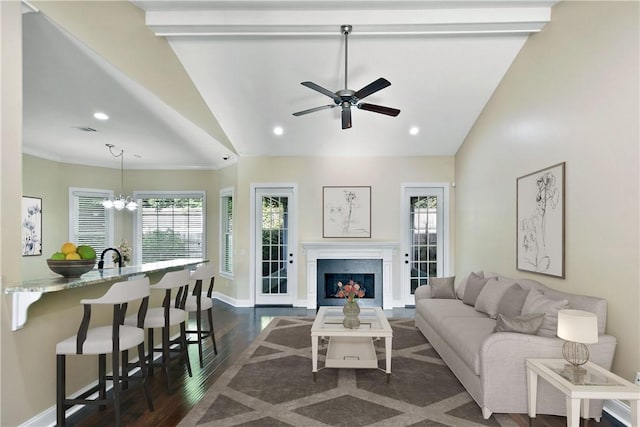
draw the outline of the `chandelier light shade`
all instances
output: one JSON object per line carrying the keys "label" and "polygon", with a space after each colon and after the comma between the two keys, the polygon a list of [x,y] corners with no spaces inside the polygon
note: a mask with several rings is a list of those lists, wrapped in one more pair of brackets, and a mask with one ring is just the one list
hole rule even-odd
{"label": "chandelier light shade", "polygon": [[132,196],[125,196],[122,194],[124,191],[124,150],[122,149],[116,154],[113,150],[115,146],[112,144],[106,144],[107,147],[112,156],[116,157],[120,157],[121,163],[121,193],[115,198],[110,198],[103,200],[102,205],[105,209],[113,209],[120,211],[126,208],[128,211],[135,211],[139,205],[135,201]]}
{"label": "chandelier light shade", "polygon": [[578,310],[565,309],[558,312],[558,328],[557,333],[558,337],[566,341],[563,346],[562,350],[564,359],[570,364],[570,367],[573,372],[585,372],[581,366],[589,360],[589,353],[588,348],[585,344],[598,343],[598,332],[597,317],[594,313]]}

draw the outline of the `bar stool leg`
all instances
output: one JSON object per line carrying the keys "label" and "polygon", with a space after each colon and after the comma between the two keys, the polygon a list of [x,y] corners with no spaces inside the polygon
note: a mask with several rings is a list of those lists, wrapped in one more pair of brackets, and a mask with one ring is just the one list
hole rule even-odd
{"label": "bar stool leg", "polygon": [[197,312],[196,324],[197,322],[197,340],[199,356],[200,367],[203,368],[203,359],[202,338],[202,327],[201,312],[199,309]]}
{"label": "bar stool leg", "polygon": [[66,389],[65,381],[66,375],[66,359],[65,355],[57,355],[56,360],[57,369],[56,396],[56,421],[58,427],[65,427],[65,402],[64,404]]}
{"label": "bar stool leg", "polygon": [[[99,394],[98,398],[104,402],[107,398],[106,387],[106,354],[100,354],[98,357],[98,374],[99,390]],[[99,406],[99,410],[105,410],[107,405],[103,404]]]}
{"label": "bar stool leg", "polygon": [[129,381],[128,382],[129,370],[129,363],[128,350],[124,350],[123,352],[122,350],[122,360],[121,364],[122,372],[121,378],[122,384],[122,390],[127,390]]}
{"label": "bar stool leg", "polygon": [[143,385],[148,407],[150,411],[154,411],[154,408],[149,387],[148,379],[147,370],[150,365],[149,363],[145,363],[145,358],[144,343],[140,343],[138,346],[138,353],[139,365],[143,378]]}
{"label": "bar stool leg", "polygon": [[162,331],[162,362],[166,377],[167,377],[167,391],[169,394],[171,389],[170,384],[169,363],[170,359],[169,346],[170,346],[169,341],[169,328],[163,326]]}
{"label": "bar stool leg", "polygon": [[182,353],[182,357],[185,359],[189,377],[192,377],[192,371],[188,351],[188,342],[186,334],[186,326],[184,322],[180,324],[181,345]]}
{"label": "bar stool leg", "polygon": [[212,313],[213,309],[209,307],[208,314],[208,319],[209,323],[210,333],[212,339],[214,351],[214,354],[218,354],[217,348],[214,331],[213,320]]}
{"label": "bar stool leg", "polygon": [[153,372],[154,352],[155,352],[154,347],[154,329],[149,327],[148,332],[148,365],[147,363],[148,369],[148,375],[149,377],[153,376]]}
{"label": "bar stool leg", "polygon": [[117,427],[121,427],[121,414],[120,407],[121,397],[121,393],[120,366],[118,354],[119,352],[115,351],[112,355],[113,394],[114,404],[114,422]]}

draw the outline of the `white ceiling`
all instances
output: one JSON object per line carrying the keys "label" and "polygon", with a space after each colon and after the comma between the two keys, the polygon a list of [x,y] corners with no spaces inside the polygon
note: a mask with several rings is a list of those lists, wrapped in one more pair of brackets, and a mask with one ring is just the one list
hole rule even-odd
{"label": "white ceiling", "polygon": [[[481,2],[398,0],[308,0],[160,1],[133,1],[146,12],[146,23],[159,37],[166,36],[183,66],[240,156],[404,156],[454,155],[530,33],[540,30],[550,19],[552,1],[503,1]],[[66,162],[119,167],[119,161],[109,155],[103,144],[112,143],[125,149],[125,167],[158,169],[219,168],[229,163],[221,159],[231,153],[232,161],[237,157],[217,141],[37,13],[24,15],[24,152]],[[366,102],[401,109],[398,118],[354,109],[352,129],[341,130],[339,108],[293,117],[293,112],[332,103],[331,99],[299,84],[307,79],[333,91],[344,89],[344,38],[340,32],[340,24],[353,24],[353,33],[349,36],[348,89],[357,90],[382,76],[392,85],[366,98]],[[101,123],[89,116],[98,108],[107,111],[112,119]],[[278,137],[272,131],[274,126],[281,126],[285,132]],[[98,132],[81,132],[77,127],[94,127]],[[413,125],[421,129],[417,135],[408,134]]]}

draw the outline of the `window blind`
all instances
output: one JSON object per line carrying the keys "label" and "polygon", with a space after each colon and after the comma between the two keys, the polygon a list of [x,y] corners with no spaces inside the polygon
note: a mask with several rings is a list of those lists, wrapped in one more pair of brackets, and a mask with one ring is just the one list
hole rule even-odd
{"label": "window blind", "polygon": [[221,250],[222,256],[222,271],[230,274],[233,273],[233,196],[223,196],[221,202],[222,237],[223,237]]}
{"label": "window blind", "polygon": [[73,207],[72,212],[70,240],[77,245],[88,245],[94,248],[99,257],[104,248],[112,246],[112,235],[111,216],[109,212],[105,210],[101,203],[109,194],[98,191],[92,192],[90,190],[78,191],[71,191]]}
{"label": "window blind", "polygon": [[191,194],[189,196],[154,194],[150,193],[136,199],[139,205],[137,235],[140,259],[142,263],[154,262],[179,258],[204,258],[204,194],[199,196]]}

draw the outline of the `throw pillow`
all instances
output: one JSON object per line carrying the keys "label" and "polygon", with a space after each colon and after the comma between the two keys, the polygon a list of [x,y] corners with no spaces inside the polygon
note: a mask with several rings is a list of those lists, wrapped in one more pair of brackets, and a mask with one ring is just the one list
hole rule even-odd
{"label": "throw pillow", "polygon": [[443,278],[430,278],[429,281],[431,288],[431,298],[448,299],[455,299],[456,297],[454,287],[455,276],[451,277]]}
{"label": "throw pillow", "polygon": [[504,293],[497,307],[497,314],[502,314],[507,317],[512,318],[520,315],[521,314],[524,303],[529,291],[524,289],[517,283],[509,287]]}
{"label": "throw pillow", "polygon": [[[467,276],[456,286],[454,286],[455,288],[457,299],[463,300],[466,287],[469,276]],[[475,275],[484,278],[484,271],[480,271],[475,273]]]}
{"label": "throw pillow", "polygon": [[544,313],[544,319],[540,328],[537,334],[542,336],[555,337],[557,333],[558,311],[560,310],[569,308],[568,300],[564,299],[556,300],[548,298],[535,288],[532,288],[529,292],[524,302],[521,315],[527,315],[537,313]]}
{"label": "throw pillow", "polygon": [[489,279],[486,279],[472,272],[468,278],[463,298],[463,303],[468,305],[475,306],[478,295]]}
{"label": "throw pillow", "polygon": [[495,329],[494,327],[494,332],[514,332],[534,335],[537,333],[544,320],[545,315],[541,313],[537,314],[525,315],[513,317],[508,317],[498,313]]}
{"label": "throw pillow", "polygon": [[498,305],[509,286],[502,283],[496,278],[492,278],[487,281],[485,285],[481,290],[474,306],[476,311],[485,313],[492,318],[496,319]]}

